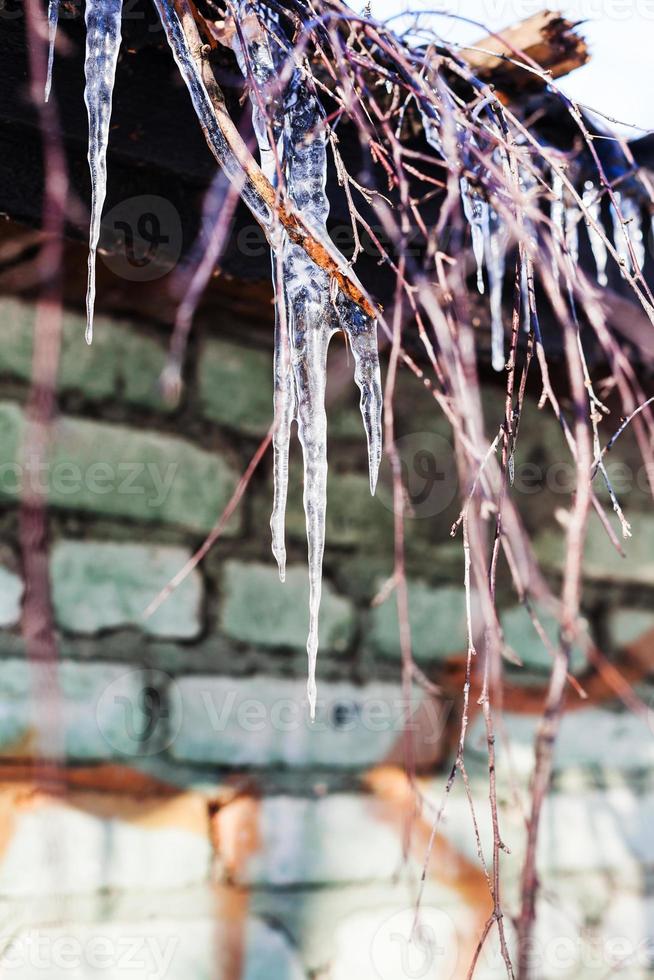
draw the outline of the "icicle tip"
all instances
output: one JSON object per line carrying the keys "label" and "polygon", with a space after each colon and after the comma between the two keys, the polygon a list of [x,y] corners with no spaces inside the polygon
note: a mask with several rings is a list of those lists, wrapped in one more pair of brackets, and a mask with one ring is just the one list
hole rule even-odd
{"label": "icicle tip", "polygon": [[311,723],[315,722],[317,695],[317,686],[313,678],[309,678],[307,685],[307,693],[309,705],[309,712]]}

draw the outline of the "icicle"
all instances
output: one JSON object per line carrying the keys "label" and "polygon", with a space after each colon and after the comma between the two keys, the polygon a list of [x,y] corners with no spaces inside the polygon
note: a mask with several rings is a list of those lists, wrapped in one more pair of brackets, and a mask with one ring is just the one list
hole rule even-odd
{"label": "icicle", "polygon": [[274,354],[274,421],[275,427],[273,435],[273,505],[270,522],[273,554],[277,562],[281,582],[285,581],[286,556],[285,539],[285,516],[288,486],[289,450],[292,423],[297,414],[296,399],[290,360],[291,356],[284,297],[282,288],[276,302],[277,315],[275,327]]}
{"label": "icicle", "polygon": [[[310,598],[309,602],[308,669],[309,674],[307,688],[311,718],[315,716],[316,692],[315,672],[319,635],[318,626],[321,595],[327,488],[327,429],[324,399],[325,395],[327,351],[331,337],[339,325],[331,302],[329,278],[300,247],[286,239],[283,248],[284,273],[297,409],[298,435],[302,446],[304,465],[304,504],[307,534]],[[325,231],[329,206],[325,190],[327,166],[324,120],[317,101],[297,75],[292,81],[285,103],[285,147],[288,192],[294,204],[312,230]]]}
{"label": "icicle", "polygon": [[374,496],[382,454],[382,407],[383,399],[377,347],[376,323],[364,314],[358,305],[340,295],[337,301],[341,324],[347,336],[353,356],[355,368],[354,378],[360,392],[360,408],[367,439],[370,489]]}
{"label": "icicle", "polygon": [[552,237],[554,246],[552,257],[552,273],[557,284],[559,279],[559,255],[563,248],[565,240],[565,208],[563,194],[563,180],[558,173],[552,172],[552,188],[553,198],[550,205],[550,216],[553,227]]}
{"label": "icicle", "polygon": [[121,26],[122,0],[87,0],[85,16],[86,25],[85,92],[84,96],[88,111],[89,127],[88,158],[91,176],[91,215],[89,239],[86,342],[91,344],[93,335],[93,319],[95,296],[95,268],[102,210],[106,194],[106,157],[116,66],[121,40]]}
{"label": "icicle", "polygon": [[[176,63],[187,87],[199,122],[212,149],[221,166],[228,177],[239,180],[242,184],[241,197],[257,220],[269,236],[273,233],[273,218],[268,207],[262,200],[258,192],[249,179],[244,179],[241,165],[227,143],[215,119],[211,102],[197,65],[191,52],[177,12],[171,0],[154,0],[159,16]],[[179,6],[185,8],[184,3],[180,1]],[[185,12],[191,17],[190,11]]]}
{"label": "icicle", "polygon": [[[523,331],[529,335],[531,328],[531,313],[529,275],[529,248],[535,254],[538,249],[538,240],[537,231],[533,221],[525,215],[523,221],[523,246],[519,253],[521,305]],[[520,168],[519,179],[521,189],[527,194],[533,192],[538,182],[532,172],[525,168]]]}
{"label": "icicle", "polygon": [[567,206],[565,212],[565,244],[570,266],[573,268],[578,264],[579,250],[578,228],[579,226],[580,214],[576,206]]}
{"label": "icicle", "polygon": [[[332,296],[332,282],[299,245],[284,235],[271,237],[276,295],[276,319],[274,374],[275,408],[274,463],[274,499],[271,525],[273,550],[283,581],[285,565],[284,525],[288,478],[288,452],[291,424],[296,418],[304,463],[304,506],[306,518],[310,591],[307,688],[311,717],[315,717],[316,693],[315,671],[318,647],[327,490],[327,425],[325,402],[327,352],[332,335],[341,328],[347,333],[355,363],[355,380],[360,390],[360,407],[367,438],[371,492],[375,489],[381,456],[381,415],[382,397],[375,322],[342,295]],[[325,115],[297,67],[291,72],[282,103],[276,91],[285,58],[293,56],[273,14],[248,0],[239,4],[242,25],[249,24],[245,38],[247,58],[236,35],[233,44],[242,73],[247,76],[248,63],[260,90],[251,94],[254,127],[260,150],[263,170],[274,185],[281,168],[289,197],[314,235],[325,241],[329,204],[325,190],[327,169]],[[271,45],[263,29],[246,15],[256,15],[277,38]],[[277,283],[277,265],[281,262],[281,283]]]}
{"label": "icicle", "polygon": [[44,101],[48,102],[51,90],[56,36],[58,23],[59,7],[59,0],[49,0],[48,9],[48,32],[49,44],[47,70],[47,74],[44,95]]}
{"label": "icicle", "polygon": [[421,110],[421,114],[425,136],[428,143],[440,156],[444,156],[443,146],[440,135],[440,129],[441,121],[439,117],[428,116],[425,112]]}
{"label": "icicle", "polygon": [[630,242],[634,253],[638,270],[642,270],[645,262],[645,247],[644,249],[640,206],[638,200],[615,191],[616,200],[624,219],[624,226],[615,207],[611,203],[611,212],[613,224],[615,246],[621,259],[621,263],[625,269],[635,272],[629,247]]}
{"label": "icicle", "polygon": [[[466,178],[461,178],[460,185],[464,214],[470,225],[474,252],[477,264],[477,286],[480,293],[484,292],[483,265],[486,261],[490,293],[492,367],[497,371],[502,371],[505,366],[504,343],[504,330],[502,314],[502,295],[505,270],[507,237],[504,225],[499,215],[485,200],[471,193]],[[504,167],[504,156],[497,161]]]}
{"label": "icicle", "polygon": [[[281,260],[273,255],[273,283],[275,302],[274,361],[273,367],[274,389],[273,401],[274,415],[273,452],[273,506],[270,522],[273,554],[277,562],[280,579],[284,583],[286,565],[285,528],[291,425],[297,414],[296,400],[291,367],[291,357],[283,269],[279,270],[276,263]],[[259,147],[261,169],[273,186],[277,187],[284,157],[281,139],[283,126],[283,106],[275,90],[283,64],[284,38],[279,34],[280,45],[275,45],[274,54],[268,39],[257,27],[251,32],[253,10],[250,2],[243,2],[238,6],[247,51],[243,51],[238,33],[234,37],[232,45],[242,74],[248,78],[248,69],[255,79],[259,91],[250,93],[253,126]],[[268,29],[278,33],[273,15],[269,13]],[[278,233],[278,250],[280,259],[283,237]]]}
{"label": "icicle", "polygon": [[531,330],[531,312],[529,291],[528,268],[526,256],[521,259],[520,272],[520,283],[521,297],[522,319],[523,329],[525,333],[529,334]]}
{"label": "icicle", "polygon": [[483,272],[484,256],[484,244],[488,234],[489,210],[489,204],[478,196],[471,193],[467,179],[463,176],[460,181],[460,188],[464,214],[469,224],[471,231],[473,253],[475,257],[477,268],[477,287],[480,294],[485,292]]}
{"label": "icicle", "polygon": [[489,218],[486,245],[486,259],[490,290],[492,367],[496,371],[501,371],[505,369],[504,330],[502,312],[502,295],[506,261],[506,233],[502,221],[495,211],[491,209]]}
{"label": "icicle", "polygon": [[[597,270],[597,280],[600,286],[607,286],[608,278],[606,273],[608,254],[606,246],[601,234],[597,230],[593,223],[587,222],[589,239]],[[585,182],[582,201],[592,221],[601,226],[601,209],[598,192],[591,180]]]}

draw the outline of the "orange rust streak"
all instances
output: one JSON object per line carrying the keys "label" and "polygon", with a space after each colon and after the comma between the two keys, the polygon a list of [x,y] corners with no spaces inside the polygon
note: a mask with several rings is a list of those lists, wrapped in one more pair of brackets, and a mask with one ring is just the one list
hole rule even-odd
{"label": "orange rust streak", "polygon": [[250,902],[249,891],[225,886],[216,888],[215,945],[215,956],[217,963],[216,976],[220,976],[221,980],[241,980],[244,975],[246,944],[246,931]]}
{"label": "orange rust streak", "polygon": [[[460,948],[457,970],[452,980],[464,980],[477,948],[479,937],[492,911],[492,900],[487,880],[481,867],[464,856],[442,834],[436,834],[427,869],[427,877],[455,890],[474,916],[464,932],[457,932]],[[432,822],[422,813],[416,812],[414,792],[404,770],[394,767],[375,767],[365,776],[365,784],[373,794],[375,801],[384,803],[387,807],[385,819],[402,833],[410,820],[411,839],[411,852],[421,865],[426,855],[432,832]],[[380,811],[375,809],[375,815],[379,816]]]}
{"label": "orange rust streak", "polygon": [[[180,790],[170,784],[123,765],[115,764],[102,764],[93,766],[60,767],[59,776],[63,789],[91,790],[100,793],[111,793],[135,796],[174,796],[179,794]],[[25,759],[22,755],[14,759],[5,757],[0,764],[0,783],[28,782],[36,775],[33,763]]]}
{"label": "orange rust streak", "polygon": [[260,809],[260,800],[256,795],[243,794],[219,809],[212,822],[213,844],[230,879],[235,880],[243,873],[250,857],[260,850],[262,843],[259,829]]}
{"label": "orange rust streak", "polygon": [[[579,710],[592,705],[599,705],[620,697],[629,697],[632,686],[645,679],[650,672],[654,671],[654,630],[650,630],[621,650],[616,664],[611,662],[597,649],[590,649],[589,660],[592,666],[585,674],[577,678],[587,698],[568,697],[566,710]],[[503,688],[503,710],[518,714],[529,714],[542,713],[547,689],[547,680],[542,685],[532,687],[512,686],[505,676]],[[442,686],[446,695],[455,700],[460,699],[465,679],[466,657],[462,654],[448,660],[441,675],[434,676],[434,680]],[[471,681],[470,718],[476,717],[480,709],[476,702],[481,690],[479,679],[474,676]]]}

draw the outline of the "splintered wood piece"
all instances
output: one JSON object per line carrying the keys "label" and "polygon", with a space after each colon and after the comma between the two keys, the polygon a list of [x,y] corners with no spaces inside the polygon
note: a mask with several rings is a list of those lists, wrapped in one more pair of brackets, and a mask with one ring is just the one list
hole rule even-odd
{"label": "splintered wood piece", "polygon": [[537,76],[521,67],[516,61],[531,65],[536,64],[553,79],[560,78],[586,63],[590,56],[585,39],[575,32],[578,25],[564,18],[560,12],[544,10],[514,25],[483,38],[470,48],[462,50],[464,58],[479,77],[494,84],[500,90],[511,90],[537,87],[543,83]]}

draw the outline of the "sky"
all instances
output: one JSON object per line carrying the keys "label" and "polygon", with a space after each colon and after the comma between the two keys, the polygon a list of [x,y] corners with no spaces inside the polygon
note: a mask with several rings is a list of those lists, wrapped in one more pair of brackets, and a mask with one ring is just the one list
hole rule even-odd
{"label": "sky", "polygon": [[[587,107],[595,109],[629,125],[618,127],[627,136],[638,136],[648,129],[654,130],[654,104],[652,78],[654,66],[654,0],[579,0],[575,3],[561,1],[548,4],[541,0],[418,0],[371,0],[372,15],[380,20],[405,11],[445,11],[477,20],[493,31],[510,25],[547,7],[560,10],[572,21],[584,21],[580,29],[589,43],[592,58],[589,63],[558,82],[562,90]],[[480,28],[437,14],[433,14],[433,26],[443,38],[456,43],[472,43],[484,35]],[[360,0],[352,5],[362,9],[364,5]]]}

